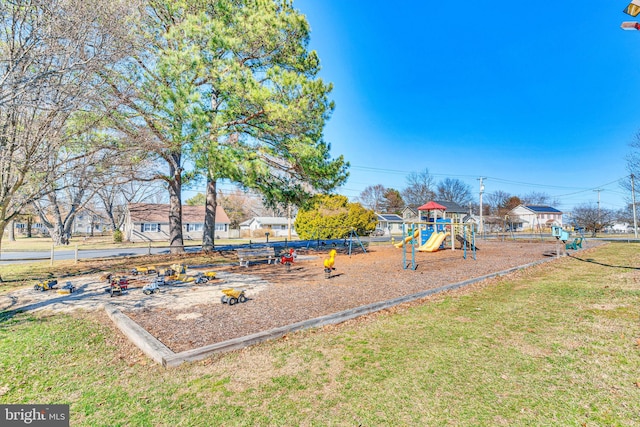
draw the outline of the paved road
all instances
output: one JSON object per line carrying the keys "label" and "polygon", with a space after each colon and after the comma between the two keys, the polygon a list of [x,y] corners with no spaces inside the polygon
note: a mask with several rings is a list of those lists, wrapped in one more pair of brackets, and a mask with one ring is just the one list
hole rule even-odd
{"label": "paved road", "polygon": [[[138,256],[150,254],[165,254],[169,253],[169,248],[137,248],[103,249],[78,250],[78,259],[102,258],[112,258],[132,256]],[[51,251],[33,251],[31,252],[2,252],[0,255],[0,265],[31,262],[35,260],[51,260]],[[76,253],[75,249],[56,249],[54,253],[54,260],[72,260],[76,258]],[[187,247],[185,251],[192,252],[200,250],[200,247]]]}
{"label": "paved road", "polygon": [[[78,250],[77,259],[112,258],[139,256],[151,254],[169,254],[169,247],[147,248],[138,248],[102,249]],[[17,252],[2,252],[0,255],[0,265],[18,264],[51,259],[51,250],[47,251]],[[307,241],[295,241],[286,243],[288,247],[304,247],[311,246],[315,247],[318,244],[327,246],[338,245],[349,245],[349,240],[341,240]],[[54,253],[54,261],[67,260],[74,260],[76,256],[76,249],[56,249]],[[249,244],[239,244],[235,245],[226,245],[216,246],[216,250],[231,250],[243,247],[249,247]],[[188,252],[197,252],[201,250],[201,246],[190,246],[184,248]],[[268,245],[276,247],[285,247],[285,242],[270,242]],[[390,239],[383,237],[372,237],[370,241],[384,241]],[[355,239],[351,242],[353,250],[357,250],[359,243]],[[266,243],[253,243],[250,247],[258,247],[267,245]],[[369,241],[370,238],[362,238],[362,242]]]}

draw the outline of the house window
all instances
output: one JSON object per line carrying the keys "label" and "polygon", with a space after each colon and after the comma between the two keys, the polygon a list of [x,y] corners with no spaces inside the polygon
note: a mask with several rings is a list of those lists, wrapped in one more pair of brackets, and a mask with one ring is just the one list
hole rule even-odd
{"label": "house window", "polygon": [[186,224],[186,231],[189,232],[199,231],[203,231],[204,227],[204,224],[202,223],[198,223],[196,224]]}
{"label": "house window", "polygon": [[160,230],[160,224],[154,223],[143,223],[142,226],[141,231],[144,232],[159,232]]}
{"label": "house window", "polygon": [[227,224],[220,224],[216,223],[215,226],[215,230],[218,231],[227,231]]}

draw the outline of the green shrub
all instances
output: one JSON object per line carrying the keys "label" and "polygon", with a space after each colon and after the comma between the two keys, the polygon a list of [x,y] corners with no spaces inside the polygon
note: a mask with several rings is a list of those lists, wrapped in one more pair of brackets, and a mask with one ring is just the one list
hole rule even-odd
{"label": "green shrub", "polygon": [[377,218],[374,212],[364,208],[360,203],[350,203],[347,197],[338,195],[317,195],[307,205],[298,211],[295,223],[295,229],[301,239],[318,238],[322,239],[333,238],[341,238],[347,236],[352,228],[360,235],[367,234],[375,229]]}
{"label": "green shrub", "polygon": [[115,243],[122,243],[123,241],[123,234],[121,230],[115,230],[113,234],[113,239]]}

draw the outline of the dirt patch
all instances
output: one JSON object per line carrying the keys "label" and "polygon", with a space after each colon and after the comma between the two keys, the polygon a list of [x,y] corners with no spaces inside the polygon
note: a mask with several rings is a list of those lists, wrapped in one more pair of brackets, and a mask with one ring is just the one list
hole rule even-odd
{"label": "dirt patch", "polygon": [[[463,251],[447,249],[432,253],[415,252],[417,270],[403,269],[402,250],[389,245],[373,247],[365,254],[360,251],[349,256],[340,247],[330,279],[326,279],[323,264],[330,247],[323,251],[299,251],[300,255],[289,272],[283,265],[256,264],[246,268],[235,265],[217,268],[216,279],[205,284],[175,283],[161,286],[159,292],[145,296],[140,289],[153,280],[154,276],[132,276],[129,290],[121,296],[111,297],[108,284],[98,274],[79,277],[70,281],[79,289],[71,295],[60,295],[53,291],[37,292],[27,287],[2,296],[0,310],[48,310],[69,312],[75,310],[91,311],[103,309],[105,303],[113,304],[175,352],[179,352],[275,328],[372,303],[388,300],[483,276],[548,258],[545,254],[558,249],[554,242],[479,241],[476,261],[468,251],[467,259],[463,259]],[[231,306],[221,303],[222,289],[230,287],[245,289],[249,301]],[[190,274],[206,270],[190,268]],[[411,260],[411,253],[407,252],[407,262]]]}

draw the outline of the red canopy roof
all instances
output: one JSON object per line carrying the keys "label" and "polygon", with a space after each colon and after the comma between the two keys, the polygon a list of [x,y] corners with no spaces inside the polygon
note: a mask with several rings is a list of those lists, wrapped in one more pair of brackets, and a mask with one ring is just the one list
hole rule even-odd
{"label": "red canopy roof", "polygon": [[419,211],[440,210],[446,210],[446,207],[437,203],[433,201],[431,201],[420,207],[418,209]]}

